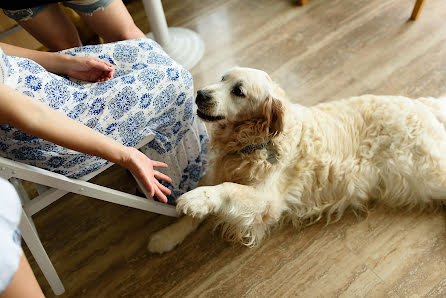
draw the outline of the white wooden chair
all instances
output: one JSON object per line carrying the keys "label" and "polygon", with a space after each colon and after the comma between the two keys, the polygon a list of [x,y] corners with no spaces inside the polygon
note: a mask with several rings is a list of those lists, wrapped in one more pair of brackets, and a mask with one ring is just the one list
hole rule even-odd
{"label": "white wooden chair", "polygon": [[[165,204],[101,186],[89,182],[87,181],[97,175],[113,164],[110,164],[103,168],[79,179],[73,179],[45,170],[0,157],[0,177],[7,179],[14,185],[22,201],[22,215],[20,225],[20,229],[24,240],[52,289],[56,295],[62,294],[65,290],[63,285],[48,256],[40,240],[31,216],[38,212],[66,194],[71,192],[94,198],[135,208],[169,216],[176,216],[176,212],[174,206]],[[22,184],[22,180],[29,181],[35,183],[39,194],[38,196],[30,200]],[[153,137],[148,137],[135,148],[139,148],[148,143]]]}

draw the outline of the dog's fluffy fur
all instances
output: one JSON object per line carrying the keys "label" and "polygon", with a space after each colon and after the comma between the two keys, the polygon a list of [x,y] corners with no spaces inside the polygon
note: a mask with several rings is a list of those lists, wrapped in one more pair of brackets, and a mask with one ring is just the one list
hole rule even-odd
{"label": "dog's fluffy fur", "polygon": [[446,99],[420,98],[415,100],[398,96],[378,96],[368,95],[306,107],[290,103],[281,89],[262,71],[244,68],[234,68],[224,75],[221,82],[207,87],[199,91],[197,96],[198,116],[209,121],[211,141],[209,170],[204,178],[203,185],[181,196],[177,202],[177,212],[187,214],[173,225],[155,234],[149,243],[149,250],[153,252],[164,252],[170,250],[195,229],[201,220],[209,215],[213,215],[227,237],[250,246],[258,245],[270,229],[286,218],[297,224],[314,222],[325,216],[330,220],[338,220],[348,207],[356,211],[365,211],[369,200],[375,199],[391,206],[424,209],[440,205],[446,197]]}

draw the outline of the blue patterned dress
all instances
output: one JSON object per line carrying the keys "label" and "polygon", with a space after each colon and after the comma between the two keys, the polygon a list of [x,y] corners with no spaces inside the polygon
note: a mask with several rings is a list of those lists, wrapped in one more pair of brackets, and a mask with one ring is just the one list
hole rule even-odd
{"label": "blue patterned dress", "polygon": [[[23,58],[5,55],[0,48],[0,82],[31,97],[38,99],[54,109],[127,146],[135,146],[150,135],[155,138],[140,150],[154,160],[162,161],[168,164],[169,169],[159,169],[173,179],[172,185],[166,185],[173,191],[169,200],[170,204],[181,194],[195,187],[204,170],[206,148],[208,139],[204,124],[194,116],[195,111],[193,83],[191,74],[167,55],[157,43],[149,39],[136,39],[107,44],[81,47],[61,51],[68,55],[97,57],[113,64],[115,68],[114,79],[105,82],[91,83],[53,74],[31,60]],[[39,167],[74,178],[78,178],[98,170],[106,165],[108,161],[92,156],[73,151],[24,133],[8,125],[0,125],[0,152],[1,156]]]}

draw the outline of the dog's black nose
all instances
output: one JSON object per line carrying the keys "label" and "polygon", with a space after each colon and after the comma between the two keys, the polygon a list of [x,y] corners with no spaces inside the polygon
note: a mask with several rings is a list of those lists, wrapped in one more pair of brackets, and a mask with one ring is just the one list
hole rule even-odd
{"label": "dog's black nose", "polygon": [[211,97],[206,91],[202,90],[198,90],[197,93],[196,99],[196,103],[209,101],[211,98]]}

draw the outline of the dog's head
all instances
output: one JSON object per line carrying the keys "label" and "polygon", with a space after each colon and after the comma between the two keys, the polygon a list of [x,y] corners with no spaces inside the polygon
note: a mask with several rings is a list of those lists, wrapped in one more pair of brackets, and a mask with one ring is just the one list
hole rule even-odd
{"label": "dog's head", "polygon": [[197,115],[204,120],[209,122],[226,123],[241,123],[252,120],[265,123],[263,125],[267,134],[279,134],[283,129],[283,117],[284,111],[283,102],[284,92],[271,79],[266,72],[254,69],[235,67],[224,74],[220,82],[198,90],[196,99],[196,103],[198,108]]}

